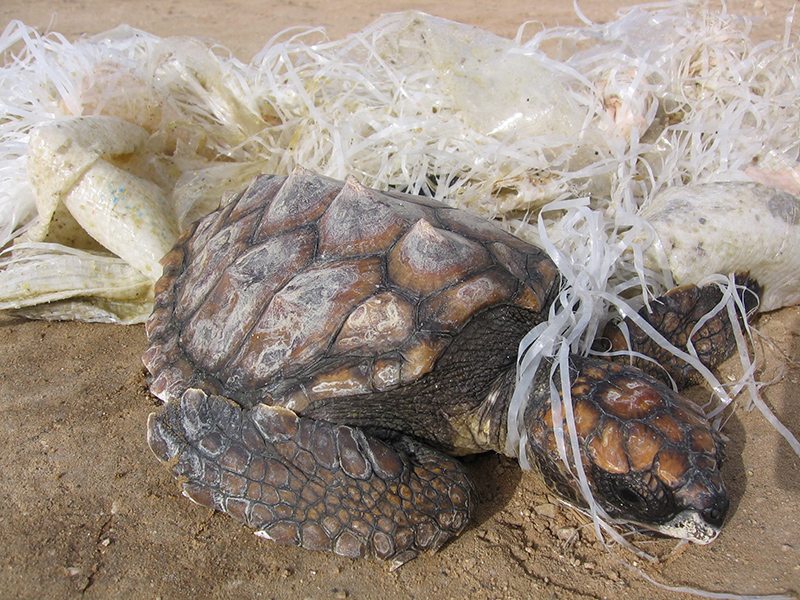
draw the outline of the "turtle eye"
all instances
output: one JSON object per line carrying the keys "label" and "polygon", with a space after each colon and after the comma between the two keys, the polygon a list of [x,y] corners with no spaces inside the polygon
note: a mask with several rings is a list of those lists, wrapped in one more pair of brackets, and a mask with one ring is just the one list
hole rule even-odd
{"label": "turtle eye", "polygon": [[598,468],[594,468],[592,473],[597,493],[595,497],[609,514],[615,517],[642,522],[655,523],[660,523],[675,513],[674,497],[662,484],[647,473],[637,472],[631,472],[624,474],[613,474]]}
{"label": "turtle eye", "polygon": [[623,483],[615,489],[615,494],[622,504],[629,507],[635,507],[637,508],[646,506],[646,500],[637,490]]}

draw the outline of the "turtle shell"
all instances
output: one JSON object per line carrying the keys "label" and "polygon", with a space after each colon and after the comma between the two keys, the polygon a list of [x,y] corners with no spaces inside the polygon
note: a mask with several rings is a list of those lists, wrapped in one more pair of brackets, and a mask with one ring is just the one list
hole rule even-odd
{"label": "turtle shell", "polygon": [[[261,176],[217,211],[200,220],[163,260],[164,272],[156,287],[155,309],[146,326],[150,345],[143,359],[152,376],[151,391],[164,401],[176,399],[190,386],[228,397],[247,407],[258,403],[279,404],[298,412],[318,400],[391,391],[435,375],[440,360],[479,314],[489,324],[493,309],[512,306],[529,316],[525,328],[541,319],[559,282],[556,267],[539,248],[524,242],[487,221],[423,197],[366,188],[353,179],[341,182],[298,168],[289,177]],[[513,363],[520,337],[492,329],[492,347]],[[480,355],[462,357],[467,369],[479,367]]]}

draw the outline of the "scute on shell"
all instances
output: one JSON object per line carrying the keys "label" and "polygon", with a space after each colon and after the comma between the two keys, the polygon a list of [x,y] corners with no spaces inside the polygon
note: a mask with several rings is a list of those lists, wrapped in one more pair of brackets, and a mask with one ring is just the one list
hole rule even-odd
{"label": "scute on shell", "polygon": [[471,272],[489,266],[490,260],[488,253],[480,244],[456,233],[435,227],[425,220],[419,219],[389,254],[388,259],[389,276],[399,285],[419,296],[426,296],[464,278]]}
{"label": "scute on shell", "polygon": [[350,178],[345,183],[340,192],[320,220],[319,226],[321,254],[327,256],[340,256],[359,255],[384,251],[392,245],[404,230],[406,223],[402,216],[385,204],[374,198],[370,190],[361,185],[354,179]]}
{"label": "scute on shell", "polygon": [[182,336],[186,348],[209,369],[216,370],[223,367],[237,348],[240,340],[257,324],[265,302],[269,302],[279,288],[285,285],[293,274],[308,264],[312,260],[316,238],[311,231],[306,230],[276,236],[244,252],[225,270],[195,314],[188,320]]}

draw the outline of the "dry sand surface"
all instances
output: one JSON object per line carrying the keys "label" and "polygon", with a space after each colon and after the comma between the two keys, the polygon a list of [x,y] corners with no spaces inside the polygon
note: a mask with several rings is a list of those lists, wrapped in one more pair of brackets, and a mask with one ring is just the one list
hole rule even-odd
{"label": "dry sand surface", "polygon": [[[491,456],[478,457],[469,462],[482,502],[477,521],[462,537],[435,555],[423,557],[392,573],[379,561],[357,561],[275,545],[259,539],[228,518],[187,502],[145,445],[144,423],[155,404],[148,395],[140,357],[145,345],[144,328],[43,322],[0,319],[0,499],[0,598],[166,598],[671,598],[677,594],[656,589],[628,569],[634,557],[621,551],[604,551],[585,528],[567,541],[565,532],[581,525],[574,514],[551,504],[546,490],[534,475],[521,474],[513,461]],[[160,35],[182,34],[209,37],[229,46],[239,57],[248,58],[273,34],[287,26],[303,24],[325,25],[335,37],[359,29],[384,12],[413,7],[512,36],[521,21],[536,19],[547,25],[577,23],[570,6],[517,1],[374,2],[350,0],[330,4],[316,0],[175,1],[3,0],[0,22],[16,19],[74,36],[101,31],[125,22]],[[738,411],[725,428],[730,439],[725,474],[734,504],[723,535],[710,546],[688,546],[674,552],[674,541],[645,541],[642,546],[665,559],[656,565],[639,566],[659,581],[741,593],[796,593],[800,588],[800,461],[775,431],[758,414]],[[767,357],[764,379],[786,369],[781,382],[766,389],[766,401],[795,435],[800,434],[797,390],[800,385],[800,309],[793,308],[762,316],[757,325],[764,337],[756,350]],[[790,0],[730,3],[730,10],[758,17],[757,35],[781,32]],[[611,18],[616,2],[581,2],[584,12],[598,20]],[[708,393],[695,389],[695,397],[703,399]]]}

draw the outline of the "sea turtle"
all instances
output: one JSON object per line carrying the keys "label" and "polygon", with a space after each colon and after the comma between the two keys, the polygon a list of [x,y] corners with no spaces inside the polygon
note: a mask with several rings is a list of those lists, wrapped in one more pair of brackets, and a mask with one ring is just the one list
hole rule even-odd
{"label": "sea turtle", "polygon": [[[150,391],[167,404],[148,421],[148,443],[155,454],[178,477],[184,494],[199,504],[229,513],[269,540],[354,557],[372,555],[401,564],[422,551],[436,549],[466,527],[477,503],[474,489],[457,456],[490,451],[506,453],[507,409],[514,386],[518,343],[531,328],[544,319],[561,283],[557,268],[542,250],[517,238],[492,223],[427,198],[366,188],[352,178],[342,183],[298,168],[289,177],[262,176],[185,234],[163,261],[163,275],[156,285],[155,308],[147,324],[149,347],[142,359],[152,376]],[[720,438],[697,408],[662,382],[629,365],[575,355],[570,359],[571,393],[581,457],[595,499],[610,515],[703,543],[715,538],[729,503],[719,472],[722,453]],[[528,459],[559,492],[578,500],[577,488],[557,453],[549,395],[549,365],[541,368],[524,413]],[[689,288],[667,298],[652,321],[675,340],[689,331],[709,298],[703,289]],[[697,347],[713,362],[726,344],[723,328],[713,320],[698,333]]]}

